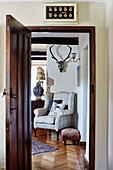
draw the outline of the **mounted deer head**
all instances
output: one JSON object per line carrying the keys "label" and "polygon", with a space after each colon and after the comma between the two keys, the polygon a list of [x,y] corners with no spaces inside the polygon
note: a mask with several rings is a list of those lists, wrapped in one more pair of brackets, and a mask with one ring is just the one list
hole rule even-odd
{"label": "mounted deer head", "polygon": [[64,63],[69,57],[70,59],[70,56],[72,49],[69,45],[66,46],[68,46],[70,50],[68,56],[62,61],[58,61],[57,58],[55,58],[52,52],[52,47],[55,45],[52,45],[49,49],[53,59],[54,59],[58,62],[56,62],[58,65],[59,71],[62,72],[64,68]]}

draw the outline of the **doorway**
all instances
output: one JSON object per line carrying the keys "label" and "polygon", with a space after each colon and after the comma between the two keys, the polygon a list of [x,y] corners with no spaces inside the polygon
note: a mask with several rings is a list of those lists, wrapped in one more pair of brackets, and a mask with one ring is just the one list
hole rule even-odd
{"label": "doorway", "polygon": [[95,52],[95,27],[91,27],[83,26],[85,27],[71,26],[32,26],[27,27],[32,31],[30,32],[40,32],[40,33],[44,32],[51,33],[49,32],[56,33],[54,32],[59,33],[59,32],[66,33],[85,33],[89,33],[89,37],[90,51],[90,86],[89,84],[90,88],[89,90],[90,92],[90,112],[89,129],[89,166],[91,170],[95,169],[95,108],[96,98],[95,100],[96,85],[95,78],[96,72]]}
{"label": "doorway", "polygon": [[[73,91],[77,96],[77,114],[74,127],[79,129],[81,134],[81,138],[80,147],[75,146],[75,149],[73,146],[73,151],[71,154],[75,157],[76,154],[79,155],[81,151],[81,156],[76,156],[80,159],[79,160],[79,165],[81,169],[85,168],[84,160],[82,163],[82,154],[83,156],[83,160],[85,159],[85,155],[87,155],[86,159],[89,161],[89,146],[87,136],[89,137],[89,127],[87,127],[87,119],[89,119],[89,102],[88,98],[89,94],[88,88],[89,89],[89,33],[55,33],[49,32],[51,33],[44,32],[38,33],[40,32],[33,32],[32,34],[31,55],[34,50],[38,54],[40,50],[46,53],[47,63],[47,69],[49,78],[53,79],[55,83],[49,86],[51,92],[60,92],[64,91],[69,93]],[[55,133],[56,132],[52,131],[50,137],[48,131],[43,129],[44,125],[42,123],[42,129],[37,128],[37,137],[34,137],[34,133],[32,133],[32,137],[34,140],[49,144],[56,147],[61,149],[63,151],[59,151],[59,155],[63,155],[64,162],[58,158],[57,152],[53,154],[54,159],[50,160],[51,154],[53,153],[48,153],[46,159],[42,156],[37,154],[37,155],[32,157],[32,167],[34,168],[38,167],[47,168],[51,163],[51,169],[58,166],[60,170],[62,163],[64,168],[70,168],[70,160],[68,160],[69,150],[70,145],[64,146],[60,137],[58,142],[56,144],[56,138]],[[56,61],[52,57],[50,49],[52,45],[52,53],[57,60],[64,60],[68,56],[69,48],[70,46],[72,49],[71,54],[65,62],[65,68],[62,73],[59,70]],[[36,82],[37,75],[34,71],[33,76]],[[78,69],[78,74],[80,73],[80,81],[78,81],[77,71]],[[34,101],[38,103],[36,109],[39,108],[39,101]],[[31,60],[35,58],[33,54],[31,56]],[[44,163],[48,157],[48,164]],[[34,109],[31,110],[34,116]],[[62,42],[58,40],[61,38]],[[40,43],[42,38],[42,44]],[[74,53],[74,59],[72,58]],[[77,116],[79,121],[77,122]],[[73,163],[73,168],[75,168],[74,165]],[[78,162],[76,159],[75,162]],[[76,107],[75,112],[76,114]],[[39,57],[40,60],[40,54]],[[43,132],[43,136],[42,133],[40,133]],[[31,78],[32,80],[32,75]],[[79,70],[80,67],[80,71]]]}

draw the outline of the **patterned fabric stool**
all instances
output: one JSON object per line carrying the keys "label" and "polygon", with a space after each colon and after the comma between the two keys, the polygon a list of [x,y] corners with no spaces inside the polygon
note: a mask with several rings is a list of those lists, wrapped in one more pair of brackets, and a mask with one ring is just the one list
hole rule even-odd
{"label": "patterned fabric stool", "polygon": [[66,128],[65,130],[64,128],[61,132],[61,136],[64,143],[65,144],[66,144],[66,140],[72,140],[75,145],[75,143],[79,145],[80,145],[80,140],[81,136],[79,131],[75,129],[71,128]]}

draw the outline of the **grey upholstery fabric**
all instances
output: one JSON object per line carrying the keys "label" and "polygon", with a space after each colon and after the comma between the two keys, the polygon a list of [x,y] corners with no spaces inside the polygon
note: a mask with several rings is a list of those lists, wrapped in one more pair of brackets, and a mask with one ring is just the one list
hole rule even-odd
{"label": "grey upholstery fabric", "polygon": [[[46,92],[45,95],[45,104],[44,108],[36,109],[34,111],[35,115],[34,122],[34,128],[38,128],[53,129],[57,131],[64,128],[71,126],[76,126],[75,123],[75,114],[78,114],[75,112],[74,105],[75,107],[75,102],[74,97],[75,99],[75,95],[72,91],[71,93],[67,92],[58,92],[54,93]],[[68,110],[62,110],[62,115],[59,115],[51,117],[50,115],[47,115],[48,111],[49,103],[51,99],[56,100],[63,100],[63,101],[67,106],[68,104]],[[43,117],[45,118],[42,118]]]}

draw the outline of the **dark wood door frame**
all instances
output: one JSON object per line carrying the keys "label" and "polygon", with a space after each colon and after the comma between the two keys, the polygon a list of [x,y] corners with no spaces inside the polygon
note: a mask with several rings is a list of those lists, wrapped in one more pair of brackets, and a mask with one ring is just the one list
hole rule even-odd
{"label": "dark wood door frame", "polygon": [[94,170],[95,168],[95,121],[96,109],[95,111],[96,103],[96,64],[95,41],[95,27],[93,26],[30,26],[28,27],[31,31],[32,32],[54,32],[58,33],[59,32],[64,32],[81,33],[89,33],[89,37],[90,51],[90,118],[89,123],[90,121],[89,128],[89,168],[90,170]]}

